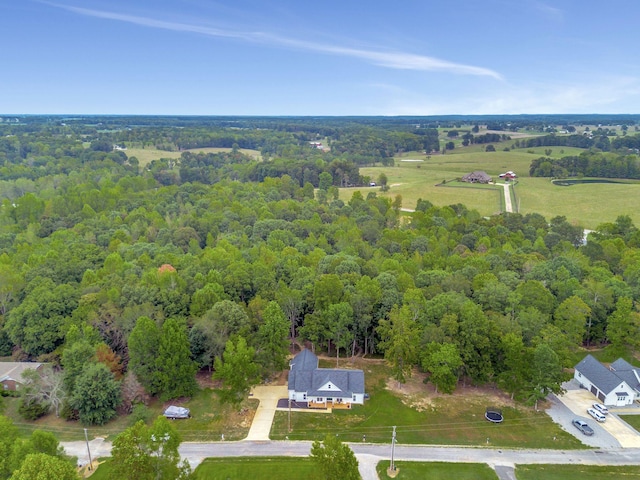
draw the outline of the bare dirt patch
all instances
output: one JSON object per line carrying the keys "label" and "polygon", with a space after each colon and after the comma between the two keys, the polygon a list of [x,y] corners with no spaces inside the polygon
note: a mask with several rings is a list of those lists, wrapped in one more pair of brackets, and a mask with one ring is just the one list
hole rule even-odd
{"label": "bare dirt patch", "polygon": [[472,402],[477,404],[501,408],[506,407],[516,407],[515,402],[506,394],[490,386],[468,386],[459,384],[452,394],[437,393],[433,384],[428,383],[426,374],[415,370],[411,376],[404,384],[400,384],[394,379],[390,377],[386,379],[385,388],[398,396],[405,405],[420,412],[427,411],[436,411],[439,406],[447,406],[458,402],[451,402],[452,398],[460,399],[464,397],[466,402]]}

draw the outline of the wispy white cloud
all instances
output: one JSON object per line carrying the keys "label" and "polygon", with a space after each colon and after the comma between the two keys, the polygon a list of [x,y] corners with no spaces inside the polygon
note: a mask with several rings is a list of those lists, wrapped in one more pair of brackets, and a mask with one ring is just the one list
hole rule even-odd
{"label": "wispy white cloud", "polygon": [[546,114],[607,112],[612,113],[630,113],[631,105],[637,105],[640,100],[640,79],[629,77],[610,77],[600,78],[589,84],[532,84],[517,86],[509,86],[501,85],[500,91],[475,91],[473,95],[462,96],[457,93],[440,92],[436,95],[427,95],[400,87],[384,84],[371,84],[367,86],[377,90],[375,106],[377,110],[366,113],[381,115],[428,115],[451,114]]}
{"label": "wispy white cloud", "polygon": [[541,12],[546,16],[556,21],[562,21],[564,18],[564,13],[561,9],[552,6],[545,3],[536,1],[533,4],[536,9]]}
{"label": "wispy white cloud", "polygon": [[214,37],[232,38],[262,44],[292,48],[325,54],[356,58],[381,67],[403,70],[426,71],[439,71],[462,75],[488,76],[502,81],[502,76],[497,72],[487,68],[457,63],[433,57],[397,51],[381,51],[352,48],[342,46],[318,43],[275,35],[267,32],[234,30],[186,23],[160,20],[153,18],[85,8],[44,1],[42,3],[81,15],[128,23],[146,27],[181,32],[194,33]]}

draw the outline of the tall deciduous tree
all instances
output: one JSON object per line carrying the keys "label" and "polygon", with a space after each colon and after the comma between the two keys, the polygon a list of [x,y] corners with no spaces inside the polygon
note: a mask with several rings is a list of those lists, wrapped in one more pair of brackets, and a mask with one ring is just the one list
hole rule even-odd
{"label": "tall deciduous tree", "polygon": [[411,377],[411,371],[417,359],[419,337],[417,324],[412,318],[411,311],[407,306],[403,306],[401,309],[395,308],[391,311],[389,319],[381,320],[378,329],[381,340],[379,346],[384,352],[385,358],[392,368],[394,377],[398,382],[403,383],[409,375]]}
{"label": "tall deciduous tree", "polygon": [[608,338],[615,349],[624,349],[630,347],[635,347],[639,344],[640,322],[640,316],[637,311],[633,311],[633,301],[627,297],[620,297],[616,304],[616,310],[609,316],[608,320],[606,333]]}
{"label": "tall deciduous tree", "polygon": [[160,386],[157,380],[156,371],[156,364],[159,353],[159,349],[161,333],[155,322],[148,317],[144,316],[138,319],[135,326],[130,335],[128,340],[129,362],[129,369],[133,371],[141,384],[143,385],[149,394],[154,395],[160,392]]}
{"label": "tall deciduous tree", "polygon": [[180,435],[167,419],[161,416],[150,426],[145,425],[143,421],[139,421],[131,427],[125,430],[114,439],[112,453],[114,478],[132,478],[143,480],[161,479],[166,480],[186,480],[192,478],[191,469],[186,461],[180,462],[180,456],[178,450],[181,440]]}
{"label": "tall deciduous tree", "polygon": [[43,453],[28,454],[21,465],[13,474],[10,478],[14,480],[54,479],[59,480],[78,480],[78,476],[75,465],[68,460],[58,457],[51,456]]}
{"label": "tall deciduous tree", "polygon": [[558,357],[551,347],[544,343],[537,346],[533,352],[532,361],[530,368],[529,395],[529,399],[534,405],[537,411],[538,402],[546,397],[550,393],[559,393],[563,390],[561,386],[562,380],[562,368]]}
{"label": "tall deciduous tree", "polygon": [[180,397],[192,396],[197,391],[197,385],[195,377],[196,365],[190,357],[189,343],[185,324],[175,319],[167,319],[162,326],[162,332],[158,349],[158,356],[156,360],[156,369],[155,373],[159,391],[163,400]]}
{"label": "tall deciduous tree", "polygon": [[102,425],[112,419],[117,414],[116,410],[121,402],[121,398],[120,385],[114,378],[113,374],[103,363],[89,364],[77,379],[70,405],[79,412],[79,417],[82,422],[86,424],[95,424]]}
{"label": "tall deciduous tree", "polygon": [[288,353],[288,344],[287,337],[289,330],[289,322],[277,302],[271,301],[267,306],[263,314],[263,323],[260,327],[257,334],[258,342],[258,358],[260,363],[267,372],[271,373],[282,370],[286,367],[286,360]]}
{"label": "tall deciduous tree", "polygon": [[258,380],[258,367],[255,361],[255,350],[248,346],[244,337],[237,337],[235,344],[231,339],[227,342],[223,356],[223,359],[215,358],[215,371],[213,375],[213,379],[222,381],[223,385],[220,391],[221,401],[235,404],[239,404],[247,395],[250,389]]}
{"label": "tall deciduous tree", "polygon": [[358,461],[350,447],[342,443],[338,437],[328,434],[323,442],[314,441],[311,448],[310,457],[317,466],[321,473],[323,478],[327,480],[341,479],[348,480],[361,480],[361,476],[358,469]]}
{"label": "tall deciduous tree", "polygon": [[424,369],[431,374],[429,378],[436,387],[436,393],[438,390],[449,394],[453,392],[458,380],[458,372],[463,363],[456,345],[448,343],[441,344],[431,343],[427,349],[427,353],[424,357],[422,363]]}
{"label": "tall deciduous tree", "polygon": [[567,337],[575,347],[580,346],[585,335],[587,319],[590,317],[591,311],[590,307],[580,298],[576,296],[571,296],[562,302],[555,311],[554,316],[555,324]]}

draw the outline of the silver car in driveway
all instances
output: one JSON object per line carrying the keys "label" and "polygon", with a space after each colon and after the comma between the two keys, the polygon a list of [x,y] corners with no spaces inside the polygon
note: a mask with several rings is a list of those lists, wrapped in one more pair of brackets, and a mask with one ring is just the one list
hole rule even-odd
{"label": "silver car in driveway", "polygon": [[572,422],[573,425],[585,435],[590,436],[592,436],[594,433],[593,429],[584,421],[579,419],[574,419]]}

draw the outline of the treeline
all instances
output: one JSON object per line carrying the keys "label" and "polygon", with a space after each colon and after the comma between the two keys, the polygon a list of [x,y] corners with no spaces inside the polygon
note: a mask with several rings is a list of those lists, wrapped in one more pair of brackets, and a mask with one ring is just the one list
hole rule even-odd
{"label": "treeline", "polygon": [[[142,172],[115,161],[78,163],[73,171],[46,176],[23,186],[24,179],[4,180],[3,188],[14,196],[0,207],[0,354],[19,360],[46,360],[62,367],[60,415],[98,424],[152,395],[166,399],[194,392],[196,369],[213,371],[229,388],[235,384],[234,371],[246,379],[264,378],[282,369],[289,336],[337,355],[383,353],[400,380],[416,365],[443,391],[450,391],[459,382],[496,383],[519,399],[532,402],[559,386],[564,369],[570,368],[583,345],[609,344],[623,352],[637,347],[639,323],[636,303],[640,298],[640,233],[626,216],[598,228],[584,245],[582,228],[559,216],[548,220],[537,214],[508,214],[485,218],[461,205],[438,207],[423,199],[409,218],[401,212],[402,198],[380,198],[375,191],[355,191],[348,203],[338,199],[336,186],[345,183],[344,170],[354,166],[334,160],[324,164],[316,191],[291,173],[306,171],[294,161],[273,160],[283,172],[262,172],[258,178],[239,180],[256,166],[238,151],[218,155],[188,153],[166,169],[190,180],[164,184],[155,177],[155,165]],[[231,390],[227,396],[232,402],[243,396]],[[107,153],[84,146],[92,155]]]}
{"label": "treeline", "polygon": [[538,136],[526,139],[516,139],[513,145],[517,148],[532,148],[546,146],[559,146],[583,148],[596,148],[603,151],[609,151],[611,148],[611,143],[607,135],[599,135],[592,137],[585,135],[561,135],[549,134],[551,135]]}
{"label": "treeline", "polygon": [[587,151],[577,156],[567,156],[557,159],[542,157],[533,160],[530,166],[529,175],[535,177],[551,177],[560,178],[584,176],[589,177],[636,179],[640,178],[640,163],[637,155],[621,155],[617,154]]}

